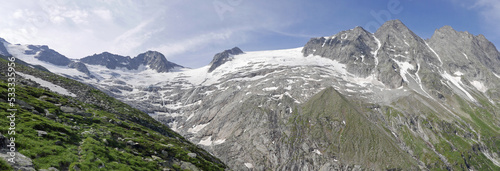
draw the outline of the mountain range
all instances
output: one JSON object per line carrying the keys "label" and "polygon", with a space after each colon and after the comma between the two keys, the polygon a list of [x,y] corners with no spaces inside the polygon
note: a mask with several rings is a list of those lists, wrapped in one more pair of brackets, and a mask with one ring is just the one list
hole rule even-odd
{"label": "mountain range", "polygon": [[200,68],[192,69],[170,62],[159,52],[149,51],[132,58],[104,52],[79,59],[69,59],[46,46],[22,45],[13,45],[1,39],[0,54],[14,56],[32,65],[92,86],[123,102],[142,111],[217,157],[234,170],[356,170],[360,169],[389,170],[500,170],[500,79],[500,53],[493,44],[483,36],[457,31],[448,25],[437,29],[430,39],[422,39],[397,19],[386,22],[373,34],[359,26],[330,36],[312,38],[301,47],[291,49],[245,52],[237,47],[216,54],[210,64]]}

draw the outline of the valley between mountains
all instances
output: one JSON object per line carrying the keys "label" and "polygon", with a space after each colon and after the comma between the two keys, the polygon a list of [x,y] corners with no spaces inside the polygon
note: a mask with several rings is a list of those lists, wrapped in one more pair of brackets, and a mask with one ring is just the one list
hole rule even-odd
{"label": "valley between mountains", "polygon": [[[193,150],[199,150],[198,156],[203,153],[203,162],[212,163],[214,168],[222,169],[226,166],[232,170],[450,170],[500,170],[500,53],[494,45],[483,36],[454,30],[450,25],[437,29],[432,37],[424,40],[398,20],[391,20],[382,25],[375,33],[371,33],[359,26],[330,36],[312,38],[302,47],[278,50],[248,52],[237,47],[216,54],[211,63],[204,67],[193,69],[168,61],[160,52],[148,51],[135,57],[122,56],[106,52],[77,59],[70,59],[46,46],[30,45],[13,45],[2,39],[0,54],[4,56],[15,56],[31,69],[44,70],[83,83],[125,103],[150,116],[142,116],[155,120],[135,123],[147,127],[148,123],[161,123],[182,136],[178,141]],[[96,103],[87,100],[89,95],[70,84],[59,82],[33,73],[20,71],[18,75],[58,94],[52,96],[76,98],[83,103]],[[189,158],[178,156],[175,160],[167,157],[161,159],[175,167],[187,162],[203,170],[217,170],[209,168],[202,168]],[[121,109],[106,109],[118,114]],[[138,155],[152,156],[144,151]],[[126,116],[134,118],[134,113]],[[37,169],[48,165],[39,165]]]}

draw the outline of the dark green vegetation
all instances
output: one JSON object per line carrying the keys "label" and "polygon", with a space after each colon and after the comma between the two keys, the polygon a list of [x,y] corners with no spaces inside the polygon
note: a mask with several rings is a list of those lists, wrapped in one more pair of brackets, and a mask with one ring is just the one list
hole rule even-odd
{"label": "dark green vegetation", "polygon": [[[78,97],[74,98],[60,95],[39,87],[33,82],[16,77],[18,80],[16,88],[16,109],[18,110],[16,118],[16,145],[19,152],[32,159],[34,167],[38,169],[45,169],[52,167],[62,170],[157,170],[167,169],[180,170],[186,169],[190,170],[198,168],[204,170],[223,170],[227,167],[219,160],[200,148],[194,145],[167,127],[157,122],[146,114],[123,103],[97,90],[73,80],[61,77],[51,73],[23,66],[18,64],[15,69],[20,72],[32,75],[54,83],[76,93]],[[6,103],[7,95],[6,73],[7,61],[0,58],[0,71],[1,75],[0,90],[0,132],[7,134],[8,125],[7,114],[8,104]],[[9,167],[3,159],[0,163],[0,170],[9,170]]]}

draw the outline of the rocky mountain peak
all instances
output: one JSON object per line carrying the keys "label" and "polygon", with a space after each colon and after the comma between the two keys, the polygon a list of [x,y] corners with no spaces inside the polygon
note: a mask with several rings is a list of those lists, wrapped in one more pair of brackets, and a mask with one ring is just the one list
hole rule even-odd
{"label": "rocky mountain peak", "polygon": [[54,64],[54,65],[65,66],[66,66],[71,63],[71,60],[65,56],[52,49],[51,49],[46,45],[29,45],[27,46],[29,50],[27,50],[23,53],[30,55],[37,55],[34,57],[39,59],[39,60]]}
{"label": "rocky mountain peak", "polygon": [[0,42],[5,43],[11,44],[5,40],[6,39],[0,38]]}
{"label": "rocky mountain peak", "polygon": [[500,73],[500,54],[494,45],[481,34],[476,36],[471,34],[468,32],[460,32],[455,30],[450,26],[444,26],[443,28],[437,29],[429,41],[429,45],[433,47],[436,52],[440,55],[443,62],[448,64],[444,69],[450,72],[459,71],[463,73],[467,73],[471,76],[477,77],[474,79],[482,79],[486,81],[487,77],[480,73],[488,72],[486,71],[479,71],[483,69],[474,68],[471,64],[481,64],[485,66],[496,73]]}
{"label": "rocky mountain peak", "polygon": [[422,44],[423,40],[412,31],[404,24],[399,20],[390,20],[383,24],[374,34],[377,38],[379,38],[381,42],[389,42],[395,44],[408,44],[412,45],[412,43],[417,43],[414,41],[417,41]]}
{"label": "rocky mountain peak", "polygon": [[183,67],[177,64],[170,62],[166,59],[164,55],[159,52],[155,51],[147,51],[147,52],[140,54],[136,57],[132,59],[133,64],[137,67],[142,64],[148,66],[152,69],[157,71],[158,72],[169,72],[174,70],[174,68],[178,67],[183,68]]}
{"label": "rocky mountain peak", "polygon": [[138,55],[136,58],[144,58],[144,60],[154,60],[167,61],[167,60],[164,55],[159,52],[155,51],[153,51],[149,50],[145,52]]}
{"label": "rocky mountain peak", "polygon": [[116,69],[117,67],[121,67],[129,69],[134,69],[129,65],[130,63],[131,58],[127,56],[127,57],[110,53],[108,52],[102,52],[104,53],[96,54],[80,59],[81,62],[93,65],[100,65],[105,66],[110,69]]}
{"label": "rocky mountain peak", "polygon": [[167,61],[164,55],[159,52],[155,51],[148,51],[138,55],[137,57],[131,58],[128,56],[122,56],[114,54],[108,52],[104,52],[100,54],[96,54],[81,59],[80,61],[88,64],[95,65],[101,65],[105,66],[110,69],[116,69],[117,67],[126,68],[130,70],[134,70],[138,69],[140,65],[145,65],[150,67],[150,68],[159,72],[167,72],[171,71],[176,67],[183,67],[177,64]]}
{"label": "rocky mountain peak", "polygon": [[450,26],[443,26],[435,31],[431,38],[432,39],[456,39],[454,40],[460,39],[469,40],[469,41],[475,38],[476,36],[473,35],[466,31],[465,32],[461,32],[457,31]]}
{"label": "rocky mountain peak", "polygon": [[242,54],[243,52],[240,48],[236,47],[234,47],[234,48],[226,50],[220,53],[217,53],[214,57],[210,64],[211,66],[208,71],[208,72],[212,72],[214,70],[219,66],[231,60],[231,56],[234,55]]}

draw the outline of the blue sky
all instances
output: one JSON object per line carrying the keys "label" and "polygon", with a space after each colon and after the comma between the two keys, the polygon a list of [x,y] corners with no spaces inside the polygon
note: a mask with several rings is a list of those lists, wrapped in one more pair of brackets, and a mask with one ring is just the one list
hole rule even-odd
{"label": "blue sky", "polygon": [[483,34],[498,47],[500,43],[500,1],[494,0],[344,0],[318,0],[314,1],[284,0],[131,0],[97,0],[77,1],[55,0],[3,0],[0,10],[0,36],[11,43],[32,44],[44,44],[71,58],[79,58],[106,51],[113,53],[132,57],[147,50],[161,51],[169,60],[187,67],[197,68],[208,64],[215,53],[237,46],[244,51],[269,50],[301,47],[312,37],[327,36],[335,34],[340,31],[360,26],[372,32],[385,21],[391,19],[399,19],[418,35],[425,39],[430,38],[435,30],[447,24],[459,31],[468,31],[474,35]]}

